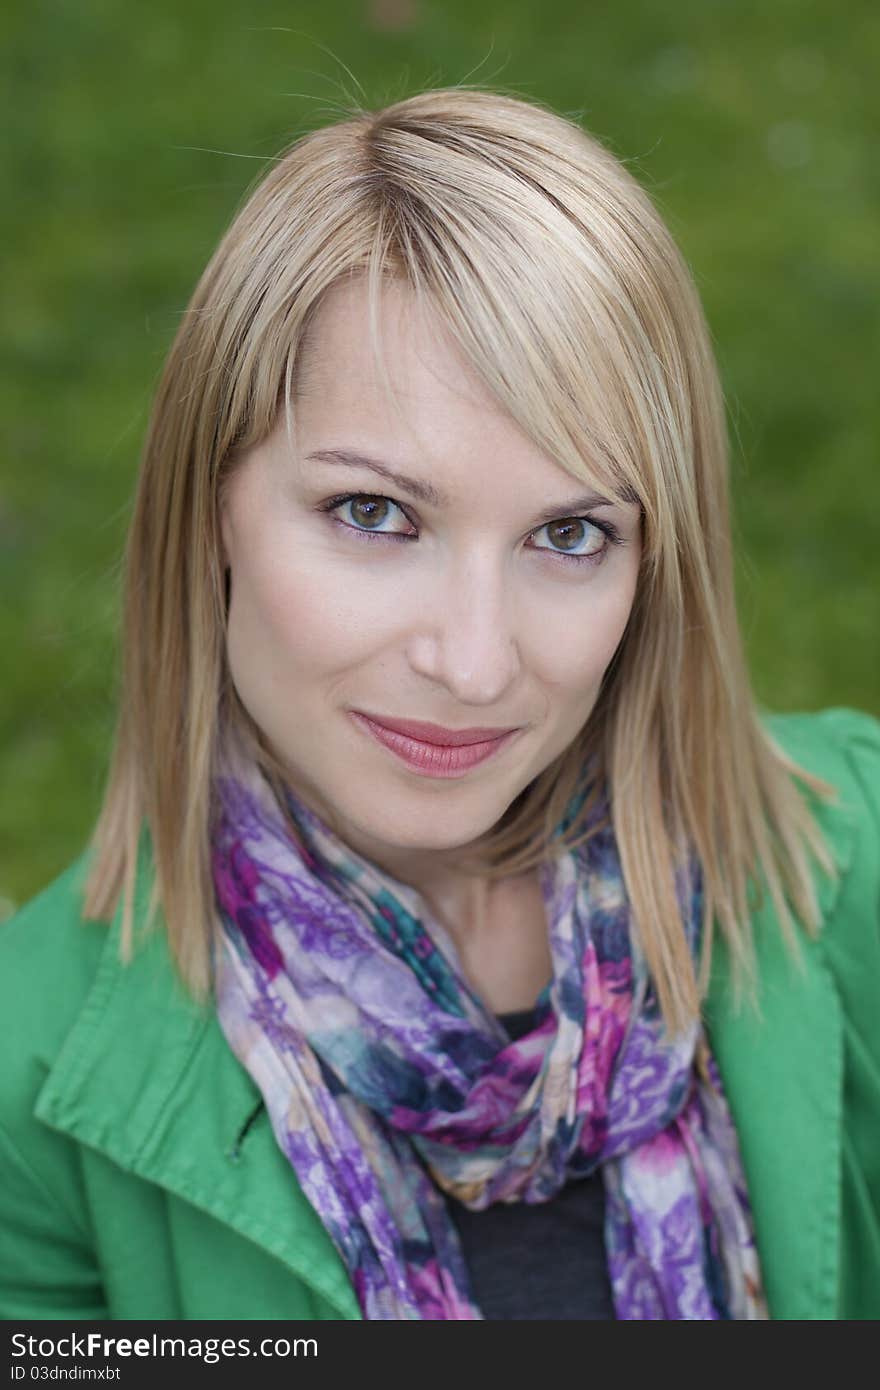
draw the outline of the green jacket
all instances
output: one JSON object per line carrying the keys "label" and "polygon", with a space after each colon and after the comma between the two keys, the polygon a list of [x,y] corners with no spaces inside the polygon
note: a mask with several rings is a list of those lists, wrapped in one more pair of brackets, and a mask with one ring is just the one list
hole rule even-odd
{"label": "green jacket", "polygon": [[[360,1315],[344,1266],[274,1139],[258,1090],[231,1051],[211,1010],[198,1010],[176,980],[161,930],[149,936],[127,969],[117,961],[118,924],[83,923],[78,916],[85,855],[0,930],[0,1008],[5,1040],[0,1077],[0,1312],[5,1319],[357,1319]],[[817,714],[767,715],[768,726],[794,758],[838,786],[841,805],[821,811],[823,826],[843,872],[839,881],[816,877],[824,924],[820,940],[806,945],[802,973],[790,964],[769,902],[756,915],[762,1016],[731,1010],[725,953],[719,947],[707,1012],[710,1035],[740,1136],[771,1316],[788,1319],[878,1318],[880,1307],[880,721],[854,710],[834,709]],[[140,904],[146,904],[150,870],[145,862],[139,886]]]}

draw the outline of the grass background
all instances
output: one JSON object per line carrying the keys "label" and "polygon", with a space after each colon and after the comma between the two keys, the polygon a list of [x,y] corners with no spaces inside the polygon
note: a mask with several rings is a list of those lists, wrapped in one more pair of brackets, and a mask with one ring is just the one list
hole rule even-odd
{"label": "grass background", "polygon": [[653,195],[694,270],[712,328],[729,405],[740,609],[758,697],[772,709],[811,709],[845,703],[880,713],[877,558],[880,292],[878,280],[880,10],[868,0],[696,0],[575,3],[569,0],[338,1],[151,0],[149,4],[86,0],[18,0],[5,10],[2,54],[4,255],[1,392],[4,439],[0,471],[0,636],[4,657],[0,707],[0,917],[37,890],[82,848],[99,804],[113,717],[118,580],[122,544],[152,389],[192,286],[245,191],[271,156],[300,132],[330,120],[350,92],[377,106],[424,87],[470,80],[533,96],[577,117],[626,161]]}

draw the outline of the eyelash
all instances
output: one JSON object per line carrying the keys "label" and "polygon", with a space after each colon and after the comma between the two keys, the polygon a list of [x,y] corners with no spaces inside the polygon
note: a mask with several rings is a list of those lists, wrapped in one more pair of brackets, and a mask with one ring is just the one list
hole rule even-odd
{"label": "eyelash", "polygon": [[[606,544],[598,551],[591,554],[580,555],[539,547],[535,547],[541,552],[566,562],[580,564],[596,564],[603,560],[610,546],[626,544],[616,527],[610,522],[596,520],[588,516],[559,517],[560,521],[583,521],[601,531],[606,536]],[[390,497],[366,492],[350,492],[330,499],[319,506],[321,512],[330,513],[354,500],[385,501],[398,509],[412,525],[414,524],[403,507]],[[342,526],[348,531],[372,541],[379,539],[398,541],[412,541],[418,537],[394,532],[380,532],[353,525],[338,518],[332,518],[337,524]],[[555,523],[551,522],[538,528],[538,532]]]}

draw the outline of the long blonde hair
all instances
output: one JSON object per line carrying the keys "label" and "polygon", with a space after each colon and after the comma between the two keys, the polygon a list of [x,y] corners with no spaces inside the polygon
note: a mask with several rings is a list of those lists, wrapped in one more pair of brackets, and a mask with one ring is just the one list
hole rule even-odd
{"label": "long blonde hair", "polygon": [[[651,200],[622,164],[576,124],[534,102],[495,91],[459,86],[420,93],[375,112],[355,108],[297,140],[253,189],[203,273],[171,347],[152,412],[127,550],[120,711],[106,793],[95,830],[84,914],[102,921],[123,907],[123,959],[133,951],[137,852],[147,836],[155,870],[148,923],[161,906],[174,961],[195,998],[209,997],[213,894],[209,863],[213,771],[221,720],[250,723],[231,686],[225,655],[225,606],[218,501],[238,453],[269,434],[281,403],[291,406],[305,335],[325,292],[344,277],[367,276],[375,347],[378,297],[389,275],[403,282],[439,316],[500,404],[538,446],[574,476],[640,501],[643,511],[643,560],[629,622],[587,722],[572,746],[528,786],[462,862],[463,871],[501,877],[539,864],[588,758],[594,756],[611,792],[611,814],[633,918],[668,1026],[676,1031],[696,1017],[707,985],[715,924],[726,940],[740,982],[753,974],[752,886],[769,892],[788,941],[796,942],[791,910],[811,934],[820,924],[808,852],[832,875],[834,863],[797,780],[825,799],[836,789],[791,761],[762,725],[747,672],[735,606],[724,405],[706,323],[689,270]],[[689,845],[700,859],[704,889],[703,949],[699,971],[691,962],[675,888],[675,868]],[[283,773],[253,725],[246,729],[270,779]],[[582,820],[564,843],[583,843]]]}

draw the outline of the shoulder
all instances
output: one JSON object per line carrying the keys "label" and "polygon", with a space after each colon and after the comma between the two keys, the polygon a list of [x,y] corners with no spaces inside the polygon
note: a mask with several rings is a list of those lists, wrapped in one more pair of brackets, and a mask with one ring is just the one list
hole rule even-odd
{"label": "shoulder", "polygon": [[762,722],[768,733],[794,760],[801,760],[820,776],[833,772],[843,773],[847,780],[850,773],[863,774],[859,779],[876,811],[880,793],[877,783],[880,770],[880,720],[866,711],[840,706],[813,712],[763,713]]}
{"label": "shoulder", "polygon": [[108,923],[82,919],[83,892],[90,857],[85,852],[47,887],[0,926],[0,1016],[4,1021],[6,1047],[0,1074],[0,1118],[5,1124],[24,1111],[29,1114],[35,1092],[56,1058],[87,997],[108,939]]}
{"label": "shoulder", "polygon": [[[856,1000],[869,1000],[872,1008],[880,1007],[880,722],[872,714],[845,706],[811,712],[761,713],[762,728],[794,770],[812,774],[831,788],[831,795],[821,794],[804,781],[797,781],[837,873],[830,873],[811,852],[808,858],[821,923],[817,938],[798,931],[792,944],[783,930],[779,905],[762,878],[752,915],[760,1007],[768,1020],[773,1015],[788,1019],[789,1006],[801,997],[811,983],[821,993],[826,979],[831,979],[847,1008]],[[756,1017],[739,1019],[740,997],[732,955],[722,935],[714,946],[706,1014],[719,1041],[728,1032],[742,1045],[740,1030],[758,1026]]]}
{"label": "shoulder", "polygon": [[[831,874],[811,854],[809,860],[821,926],[816,938],[797,932],[795,951],[782,929],[778,902],[762,891],[752,917],[761,1008],[767,1022],[776,1017],[780,1045],[795,1026],[792,1009],[806,1017],[813,1010],[841,1006],[844,1027],[875,1030],[873,1021],[880,1006],[880,720],[866,712],[844,706],[808,713],[763,714],[764,729],[797,769],[813,774],[832,788],[833,796],[817,793],[806,782],[799,783],[837,873]],[[713,956],[708,1015],[720,1036],[722,1025],[737,1012],[732,965],[726,944],[720,940]],[[835,995],[831,1002],[825,991],[830,984]]]}
{"label": "shoulder", "polygon": [[838,793],[835,801],[823,801],[807,790],[811,806],[835,854],[841,873],[857,877],[862,884],[875,880],[880,872],[880,720],[870,713],[849,707],[835,707],[809,713],[764,714],[762,721],[766,732],[799,767],[829,782]]}

